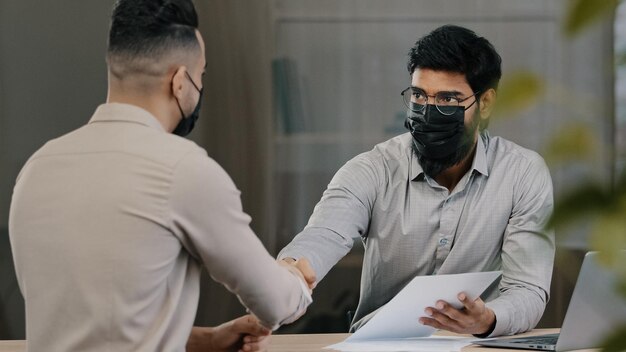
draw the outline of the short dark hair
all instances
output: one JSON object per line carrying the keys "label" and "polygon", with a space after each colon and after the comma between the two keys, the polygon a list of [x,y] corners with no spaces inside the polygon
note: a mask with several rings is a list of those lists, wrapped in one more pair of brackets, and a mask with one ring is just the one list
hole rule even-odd
{"label": "short dark hair", "polygon": [[460,73],[464,74],[470,86],[474,93],[483,92],[490,88],[497,89],[501,74],[501,58],[493,46],[487,39],[478,36],[475,32],[463,27],[452,25],[445,25],[434,30],[427,35],[418,40],[410,51],[407,67],[410,74],[419,68]]}
{"label": "short dark hair", "polygon": [[116,60],[149,59],[158,59],[176,49],[192,49],[200,47],[195,33],[198,26],[197,13],[191,0],[118,0],[115,4],[113,9],[109,34],[107,54],[109,60],[114,56]]}

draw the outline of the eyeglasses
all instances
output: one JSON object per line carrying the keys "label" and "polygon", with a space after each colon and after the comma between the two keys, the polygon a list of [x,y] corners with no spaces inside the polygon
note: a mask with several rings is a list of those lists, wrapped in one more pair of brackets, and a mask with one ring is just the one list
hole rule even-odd
{"label": "eyeglasses", "polygon": [[[461,99],[453,92],[438,92],[434,95],[429,95],[419,88],[413,87],[409,87],[401,92],[405,106],[414,112],[423,112],[428,102],[428,97],[433,97],[437,108],[443,115],[452,115],[464,101],[481,93],[482,92],[477,92],[465,98]],[[463,109],[467,110],[478,100],[476,99],[469,105]]]}

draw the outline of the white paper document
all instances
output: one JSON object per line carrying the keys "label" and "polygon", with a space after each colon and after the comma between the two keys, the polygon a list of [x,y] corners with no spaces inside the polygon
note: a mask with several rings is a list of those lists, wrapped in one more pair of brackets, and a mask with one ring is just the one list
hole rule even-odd
{"label": "white paper document", "polygon": [[[435,337],[428,339],[416,339],[414,338],[430,336],[436,329],[420,324],[419,317],[426,317],[425,308],[434,306],[438,300],[443,300],[458,308],[463,307],[456,296],[461,292],[465,292],[470,299],[475,299],[501,275],[501,271],[443,275],[420,276],[416,277],[385,305],[363,326],[342,343],[326,347],[346,351],[357,351],[356,349],[348,349],[347,343],[364,346],[369,344],[410,343],[415,347],[405,349],[395,346],[396,350],[409,351],[421,351],[414,346],[421,344],[431,343]],[[457,351],[463,346],[456,348],[454,344],[450,345],[454,339],[438,339],[444,351]],[[366,349],[357,349],[361,351],[369,351]],[[382,350],[380,345],[377,350]]]}

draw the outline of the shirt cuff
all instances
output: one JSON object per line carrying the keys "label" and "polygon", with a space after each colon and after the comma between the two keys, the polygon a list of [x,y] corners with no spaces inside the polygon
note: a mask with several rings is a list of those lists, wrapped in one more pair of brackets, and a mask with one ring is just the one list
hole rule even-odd
{"label": "shirt cuff", "polygon": [[[273,331],[274,331],[283,325],[292,323],[302,316],[306,311],[307,308],[313,301],[312,297],[309,291],[308,287],[301,278],[296,275],[291,273],[298,280],[302,293],[301,297],[303,298],[299,303],[297,310],[293,314],[281,321],[273,325],[271,325],[257,318],[262,326]],[[248,308],[246,311],[251,314],[253,314]]]}
{"label": "shirt cuff", "polygon": [[277,260],[281,260],[287,258],[291,258],[297,260],[301,257],[301,254],[296,251],[288,251],[283,249],[278,255],[277,258]]}
{"label": "shirt cuff", "polygon": [[324,277],[320,277],[320,266],[316,258],[318,257],[312,256],[308,253],[301,251],[297,249],[286,249],[288,250],[283,249],[277,256],[277,260],[281,260],[287,258],[291,258],[297,260],[302,258],[306,258],[311,266],[317,277],[318,283]]}
{"label": "shirt cuff", "polygon": [[509,315],[510,309],[508,303],[498,299],[494,300],[485,304],[488,308],[492,309],[495,315],[495,324],[492,331],[486,336],[481,335],[480,337],[492,337],[504,335],[510,335],[511,328],[510,313]]}

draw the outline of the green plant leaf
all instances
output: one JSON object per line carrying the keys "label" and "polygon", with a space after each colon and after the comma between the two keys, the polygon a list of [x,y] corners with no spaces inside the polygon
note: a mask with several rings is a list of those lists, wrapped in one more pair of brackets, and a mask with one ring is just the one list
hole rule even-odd
{"label": "green plant leaf", "polygon": [[569,0],[564,25],[565,34],[571,37],[576,35],[583,29],[597,21],[599,21],[603,16],[608,14],[615,10],[620,1],[621,0]]}
{"label": "green plant leaf", "polygon": [[596,142],[590,128],[582,124],[571,124],[553,137],[550,142],[544,154],[547,162],[551,164],[587,159],[591,157],[596,149]]}
{"label": "green plant leaf", "polygon": [[497,102],[494,114],[498,116],[505,116],[514,112],[525,109],[535,103],[544,91],[544,81],[531,72],[515,72],[507,75],[501,82],[499,86]]}
{"label": "green plant leaf", "polygon": [[556,202],[553,214],[547,225],[548,228],[554,228],[561,227],[590,216],[601,212],[607,205],[610,200],[609,196],[602,187],[595,183],[588,183],[578,187],[564,196]]}
{"label": "green plant leaf", "polygon": [[603,352],[619,352],[626,351],[626,325],[624,325],[619,327],[607,338],[603,344]]}

